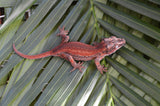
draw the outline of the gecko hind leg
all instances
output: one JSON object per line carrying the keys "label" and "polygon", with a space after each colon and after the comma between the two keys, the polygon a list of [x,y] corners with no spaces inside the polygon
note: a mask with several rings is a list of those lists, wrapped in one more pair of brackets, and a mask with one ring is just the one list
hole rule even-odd
{"label": "gecko hind leg", "polygon": [[84,72],[82,70],[82,68],[85,68],[81,65],[83,65],[83,62],[80,62],[76,63],[76,64],[72,70],[69,72],[72,72],[78,68],[80,72]]}
{"label": "gecko hind leg", "polygon": [[62,38],[62,43],[70,41],[69,40],[69,36],[67,36],[67,35],[69,31],[68,30],[64,30],[64,26],[61,28],[59,28],[60,32],[60,33],[57,34],[57,36],[61,36]]}
{"label": "gecko hind leg", "polygon": [[81,65],[83,65],[83,62],[80,62],[76,63],[76,62],[71,55],[64,53],[60,55],[62,56],[61,57],[69,61],[70,61],[71,64],[74,68],[69,72],[72,72],[77,69],[79,69],[80,72],[82,72],[82,68],[85,68]]}

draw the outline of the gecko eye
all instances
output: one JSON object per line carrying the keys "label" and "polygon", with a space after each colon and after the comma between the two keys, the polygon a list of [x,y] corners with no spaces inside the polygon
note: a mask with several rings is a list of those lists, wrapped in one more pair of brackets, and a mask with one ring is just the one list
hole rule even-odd
{"label": "gecko eye", "polygon": [[116,49],[117,48],[120,46],[116,45]]}

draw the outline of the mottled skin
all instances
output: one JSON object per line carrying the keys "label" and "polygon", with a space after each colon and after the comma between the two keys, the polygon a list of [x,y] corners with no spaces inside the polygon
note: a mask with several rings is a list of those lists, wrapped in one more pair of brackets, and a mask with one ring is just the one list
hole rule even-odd
{"label": "mottled skin", "polygon": [[100,65],[100,62],[104,57],[109,55],[113,53],[123,46],[125,44],[125,40],[120,38],[115,38],[117,37],[113,36],[109,38],[105,38],[99,43],[94,44],[93,46],[91,45],[86,44],[79,42],[68,42],[69,38],[69,36],[67,36],[68,32],[69,31],[64,30],[64,26],[61,30],[60,28],[60,33],[56,35],[63,37],[62,38],[61,44],[49,51],[41,54],[35,55],[26,55],[20,52],[16,49],[14,44],[13,43],[13,48],[16,53],[22,57],[29,59],[37,59],[49,56],[57,56],[65,59],[69,61],[70,61],[71,65],[74,67],[71,71],[71,72],[78,68],[82,73],[82,71],[81,69],[83,68],[82,64],[84,63],[80,62],[76,63],[76,61],[74,60],[85,61],[94,60],[98,70],[99,70],[102,75],[104,70],[105,73],[107,70],[104,66]]}

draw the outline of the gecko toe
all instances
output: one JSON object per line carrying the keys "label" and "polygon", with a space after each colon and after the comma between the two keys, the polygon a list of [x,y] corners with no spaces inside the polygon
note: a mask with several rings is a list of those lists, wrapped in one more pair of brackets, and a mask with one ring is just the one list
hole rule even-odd
{"label": "gecko toe", "polygon": [[72,72],[77,69],[79,69],[80,72],[84,72],[81,70],[85,67],[81,65],[83,65],[83,62],[78,62],[70,72]]}
{"label": "gecko toe", "polygon": [[76,70],[75,66],[70,72],[74,72],[72,71]]}
{"label": "gecko toe", "polygon": [[105,67],[104,66],[104,65],[100,66],[99,66],[98,70],[99,70],[102,75],[104,73],[102,72],[107,72],[107,68]]}

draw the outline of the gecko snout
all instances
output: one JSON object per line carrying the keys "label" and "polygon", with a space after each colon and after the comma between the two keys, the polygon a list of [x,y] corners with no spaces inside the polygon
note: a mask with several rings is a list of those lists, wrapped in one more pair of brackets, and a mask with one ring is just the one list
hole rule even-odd
{"label": "gecko snout", "polygon": [[126,42],[125,39],[121,38],[118,38],[114,36],[110,36],[112,37],[106,38],[104,39],[105,45],[107,49],[108,54],[111,54],[115,52],[120,48],[125,45]]}

